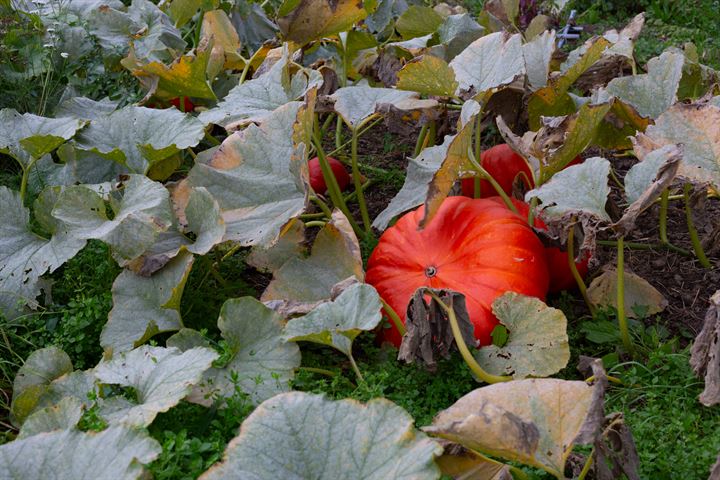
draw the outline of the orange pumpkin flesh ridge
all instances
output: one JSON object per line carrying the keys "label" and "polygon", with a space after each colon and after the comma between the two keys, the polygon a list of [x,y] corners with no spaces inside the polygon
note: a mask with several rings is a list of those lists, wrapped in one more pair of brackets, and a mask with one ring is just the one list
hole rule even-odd
{"label": "orange pumpkin flesh ridge", "polygon": [[[366,280],[376,288],[381,296],[397,313],[404,323],[408,303],[415,290],[423,286],[456,290],[465,294],[469,314],[475,329],[475,336],[484,345],[491,343],[491,332],[498,323],[491,310],[491,302],[508,290],[544,299],[549,281],[542,244],[525,222],[502,205],[490,200],[461,197],[449,197],[442,204],[435,217],[424,230],[418,230],[418,225],[424,214],[424,206],[405,215],[383,234],[369,259]],[[398,346],[402,338],[395,326],[380,333],[384,339]]]}

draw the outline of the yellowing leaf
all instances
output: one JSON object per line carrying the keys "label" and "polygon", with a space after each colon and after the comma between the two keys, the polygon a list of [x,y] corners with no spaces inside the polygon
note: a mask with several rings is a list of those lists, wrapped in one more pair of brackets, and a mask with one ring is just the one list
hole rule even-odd
{"label": "yellowing leaf", "polygon": [[561,310],[549,307],[536,298],[509,292],[493,301],[493,312],[502,325],[506,326],[509,331],[509,341],[503,346],[488,345],[481,348],[475,355],[476,360],[489,373],[497,375],[510,375],[514,378],[545,377],[556,373],[566,366],[570,358],[570,352],[567,333],[567,319]]}
{"label": "yellowing leaf", "polygon": [[552,379],[527,379],[495,384],[477,389],[461,398],[452,406],[436,415],[431,426],[422,429],[426,432],[460,444],[469,449],[544,469],[559,478],[563,478],[564,466],[574,442],[593,407],[593,388],[584,382]]}
{"label": "yellowing leaf", "polygon": [[201,38],[209,40],[213,38],[213,55],[218,54],[224,59],[223,69],[240,69],[244,67],[244,62],[239,53],[241,45],[239,36],[226,13],[222,10],[213,10],[204,14],[202,22],[201,33]]}
{"label": "yellowing leaf", "polygon": [[[624,296],[625,310],[628,317],[638,317],[632,307],[647,307],[647,314],[652,315],[663,311],[668,304],[667,299],[647,281],[638,275],[628,272],[624,272]],[[592,281],[587,291],[590,301],[596,306],[611,306],[617,309],[617,287],[618,275],[616,270],[608,269]]]}
{"label": "yellowing leaf", "polygon": [[368,13],[363,7],[363,3],[356,0],[300,0],[292,3],[296,5],[290,12],[278,19],[278,24],[285,39],[303,45],[326,36],[330,36],[350,29],[355,24],[365,18]]}
{"label": "yellowing leaf", "polygon": [[450,97],[454,96],[458,86],[454,72],[445,61],[437,57],[430,55],[425,55],[408,63],[397,73],[398,81],[396,85],[398,89],[414,91],[426,95],[446,96]]}
{"label": "yellowing leaf", "polygon": [[443,22],[443,17],[431,8],[426,6],[411,5],[406,11],[402,13],[396,22],[395,27],[403,39],[409,39],[423,36],[434,33]]}

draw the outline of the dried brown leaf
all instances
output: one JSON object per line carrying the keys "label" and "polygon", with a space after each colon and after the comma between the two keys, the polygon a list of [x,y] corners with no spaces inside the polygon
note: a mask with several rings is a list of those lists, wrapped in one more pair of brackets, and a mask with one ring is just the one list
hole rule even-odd
{"label": "dried brown leaf", "polygon": [[605,426],[602,434],[595,443],[595,457],[594,466],[596,480],[614,480],[622,477],[623,473],[628,480],[641,480],[638,472],[640,465],[640,461],[632,434],[629,428],[625,423],[622,414],[614,413],[607,416],[605,420]]}
{"label": "dried brown leaf", "polygon": [[706,313],[703,328],[692,346],[690,363],[697,376],[704,376],[705,388],[699,398],[701,403],[706,406],[712,406],[720,403],[720,289],[710,299],[711,304]]}

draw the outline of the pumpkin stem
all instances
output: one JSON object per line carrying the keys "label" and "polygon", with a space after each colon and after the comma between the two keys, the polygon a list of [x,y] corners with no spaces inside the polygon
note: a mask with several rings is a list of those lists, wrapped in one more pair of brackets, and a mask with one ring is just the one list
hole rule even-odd
{"label": "pumpkin stem", "polygon": [[354,128],[352,131],[351,150],[352,175],[358,202],[364,227],[367,234],[371,233],[371,225],[363,191],[363,187],[360,173],[358,163],[357,147],[358,141],[358,129]]}
{"label": "pumpkin stem", "polygon": [[493,187],[497,193],[502,199],[508,209],[515,213],[519,215],[519,213],[517,209],[513,203],[510,198],[504,191],[494,178],[481,166],[474,157],[473,153],[468,158],[473,168],[478,172],[480,177],[488,181]]}
{"label": "pumpkin stem", "polygon": [[574,278],[584,300],[593,318],[595,317],[595,310],[593,305],[589,298],[587,291],[587,288],[582,277],[579,273],[575,262],[574,245],[575,226],[576,218],[574,216],[568,230],[567,247],[567,254],[568,264],[573,277]]}
{"label": "pumpkin stem", "polygon": [[507,376],[500,376],[491,374],[487,372],[478,364],[466,344],[462,336],[458,322],[454,310],[445,304],[440,297],[430,290],[426,288],[426,292],[431,295],[436,302],[441,306],[448,316],[454,338],[462,357],[470,369],[480,380],[490,384],[511,381],[513,377]]}
{"label": "pumpkin stem", "polygon": [[353,353],[349,353],[348,356],[349,360],[354,371],[359,381],[363,383],[366,383],[356,363],[352,354]]}
{"label": "pumpkin stem", "polygon": [[406,328],[401,320],[395,311],[385,300],[380,297],[380,300],[386,313],[402,337],[406,332]]}

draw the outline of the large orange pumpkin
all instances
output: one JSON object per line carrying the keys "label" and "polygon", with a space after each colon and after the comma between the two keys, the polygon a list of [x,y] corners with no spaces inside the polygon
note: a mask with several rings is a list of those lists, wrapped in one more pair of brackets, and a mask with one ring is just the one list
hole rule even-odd
{"label": "large orange pumpkin", "polygon": [[[527,223],[504,206],[491,200],[462,197],[449,197],[442,204],[435,217],[425,229],[418,230],[419,221],[424,217],[424,206],[401,217],[396,224],[384,233],[369,259],[366,280],[376,288],[383,299],[391,306],[404,322],[408,303],[415,290],[422,286],[451,289],[465,294],[469,315],[475,329],[475,336],[484,345],[491,343],[491,332],[498,323],[491,310],[492,301],[506,291],[512,291],[544,299],[548,286],[548,275],[543,246]],[[399,332],[394,327],[383,331],[383,337],[397,346],[401,340]]]}

